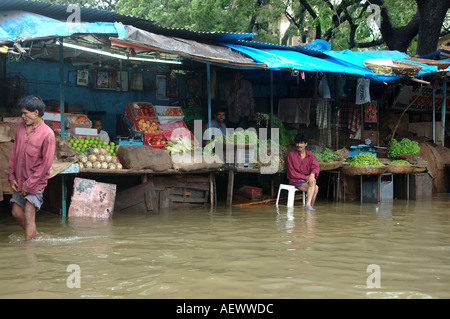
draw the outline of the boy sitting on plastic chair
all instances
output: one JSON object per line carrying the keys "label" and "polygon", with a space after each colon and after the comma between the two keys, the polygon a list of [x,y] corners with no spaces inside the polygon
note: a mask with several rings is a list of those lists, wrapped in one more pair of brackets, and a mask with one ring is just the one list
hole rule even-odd
{"label": "boy sitting on plastic chair", "polygon": [[313,208],[318,192],[318,187],[315,183],[320,171],[320,168],[317,160],[314,154],[306,149],[308,138],[306,134],[298,133],[295,137],[296,150],[291,151],[288,155],[286,160],[287,176],[290,185],[297,187],[298,189],[307,193],[306,210],[316,210]]}

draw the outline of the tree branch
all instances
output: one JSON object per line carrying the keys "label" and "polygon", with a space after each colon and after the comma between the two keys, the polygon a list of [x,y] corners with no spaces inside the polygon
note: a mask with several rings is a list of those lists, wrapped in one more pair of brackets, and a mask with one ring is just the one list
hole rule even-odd
{"label": "tree branch", "polygon": [[[307,1],[308,0],[299,0],[299,2],[306,10],[311,16],[314,20],[315,19],[318,17],[316,13],[312,7],[311,7]],[[321,27],[319,22],[316,27],[316,39],[320,39],[321,37]]]}

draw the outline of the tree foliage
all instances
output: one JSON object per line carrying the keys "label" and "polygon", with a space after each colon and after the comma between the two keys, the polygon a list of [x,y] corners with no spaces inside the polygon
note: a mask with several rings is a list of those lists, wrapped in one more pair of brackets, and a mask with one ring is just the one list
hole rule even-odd
{"label": "tree foliage", "polygon": [[[182,28],[197,31],[211,32],[215,31],[257,33],[255,40],[268,42],[285,44],[288,37],[294,35],[304,40],[327,39],[335,50],[350,49],[363,49],[370,48],[399,50],[413,54],[424,54],[435,50],[439,36],[450,33],[450,0],[50,0],[49,2],[81,5],[115,11],[121,14],[147,19],[158,25],[169,28]],[[287,18],[290,25],[283,38],[278,29],[278,22],[281,17]]]}

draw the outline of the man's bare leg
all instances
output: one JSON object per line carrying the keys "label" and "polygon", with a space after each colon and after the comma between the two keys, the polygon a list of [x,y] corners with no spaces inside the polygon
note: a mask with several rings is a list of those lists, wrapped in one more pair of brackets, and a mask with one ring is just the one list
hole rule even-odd
{"label": "man's bare leg", "polygon": [[20,226],[24,229],[25,233],[25,239],[30,240],[40,234],[36,231],[35,218],[36,209],[34,205],[27,201],[25,205],[25,210],[22,209],[18,204],[14,203],[12,205],[12,213],[13,217],[17,220]]}
{"label": "man's bare leg", "polygon": [[315,202],[318,192],[319,189],[317,185],[315,185],[315,187],[313,189],[313,194],[311,200],[311,205],[309,206],[314,206]]}
{"label": "man's bare leg", "polygon": [[307,209],[309,207],[311,207],[311,209],[315,202],[317,194],[318,194],[318,187],[314,181],[314,183],[310,183],[306,182],[305,183],[299,186],[298,187],[299,190],[304,191],[307,193],[307,198],[306,205]]}
{"label": "man's bare leg", "polygon": [[36,227],[35,220],[36,208],[34,205],[27,201],[25,205],[25,211],[24,209],[25,217],[25,239],[28,240],[35,238],[38,234]]}
{"label": "man's bare leg", "polygon": [[13,216],[22,228],[25,230],[25,215],[24,211],[18,204],[14,203],[12,203],[12,214]]}

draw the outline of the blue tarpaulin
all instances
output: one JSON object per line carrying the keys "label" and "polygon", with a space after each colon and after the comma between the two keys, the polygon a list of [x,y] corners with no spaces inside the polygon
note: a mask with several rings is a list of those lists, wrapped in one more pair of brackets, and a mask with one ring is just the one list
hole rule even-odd
{"label": "blue tarpaulin", "polygon": [[[375,51],[353,52],[349,50],[339,51],[324,50],[320,56],[312,56],[294,50],[284,49],[278,49],[258,48],[236,44],[222,43],[221,44],[249,56],[257,62],[266,64],[269,69],[277,70],[288,69],[294,69],[309,72],[337,73],[364,76],[374,81],[390,81],[400,79],[402,76],[377,74],[364,66],[364,61],[371,59],[391,59],[402,60],[409,57],[405,54],[397,51]],[[422,69],[417,75],[419,76],[437,71],[437,67],[421,64]]]}
{"label": "blue tarpaulin", "polygon": [[122,23],[117,22],[115,23],[100,22],[92,23],[77,22],[72,23],[64,21],[60,21],[43,16],[31,13],[19,11],[0,12],[0,41],[14,42],[19,40],[28,39],[26,40],[58,36],[59,37],[66,37],[75,34],[118,34],[118,38],[124,38],[126,31]]}

